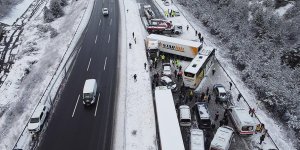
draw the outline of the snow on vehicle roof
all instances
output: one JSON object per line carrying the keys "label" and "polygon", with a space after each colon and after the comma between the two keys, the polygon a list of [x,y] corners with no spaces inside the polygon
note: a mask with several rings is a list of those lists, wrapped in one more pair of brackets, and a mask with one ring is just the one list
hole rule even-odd
{"label": "snow on vehicle roof", "polygon": [[94,91],[94,87],[96,83],[97,85],[96,80],[97,79],[87,79],[85,82],[84,86],[83,93],[91,93]]}
{"label": "snow on vehicle roof", "polygon": [[166,150],[184,150],[184,146],[182,137],[176,112],[173,98],[171,90],[164,86],[157,86],[155,90],[155,97],[156,109],[158,122],[159,136],[160,134],[161,149]]}
{"label": "snow on vehicle roof", "polygon": [[197,103],[198,111],[199,109],[199,114],[202,119],[209,119],[210,116],[207,108],[204,103]]}
{"label": "snow on vehicle roof", "polygon": [[165,41],[178,44],[188,46],[195,47],[199,47],[203,44],[202,43],[188,40],[186,40],[178,38],[171,37],[160,35],[155,34],[151,34],[147,36],[147,39],[151,39],[161,41]]}
{"label": "snow on vehicle roof", "polygon": [[44,105],[39,105],[34,112],[31,118],[39,118],[41,113],[42,112],[44,107],[46,106]]}
{"label": "snow on vehicle roof", "polygon": [[193,150],[204,150],[204,135],[202,130],[198,129],[192,129],[190,130],[191,134],[191,139],[190,143],[191,141],[190,149]]}
{"label": "snow on vehicle roof", "polygon": [[219,127],[215,135],[214,136],[213,140],[211,142],[211,147],[214,147],[220,149],[225,149],[227,145],[227,144],[231,144],[229,142],[231,137],[233,133],[233,129],[231,127],[225,126],[221,126],[223,127]]}
{"label": "snow on vehicle roof", "polygon": [[164,76],[162,77],[161,78],[161,79],[168,83],[172,82],[172,79],[168,78],[170,77]]}
{"label": "snow on vehicle roof", "polygon": [[232,107],[231,109],[237,113],[235,114],[239,117],[238,118],[236,118],[240,120],[242,125],[254,125],[252,126],[256,125],[256,124],[251,116],[250,116],[248,111],[247,110],[247,109],[239,107]]}
{"label": "snow on vehicle roof", "polygon": [[148,40],[147,49],[158,49],[158,41],[152,40]]}
{"label": "snow on vehicle roof", "polygon": [[190,109],[189,106],[185,105],[181,105],[179,108],[180,112],[180,118],[187,119],[191,119]]}
{"label": "snow on vehicle roof", "polygon": [[196,74],[198,71],[203,65],[206,61],[208,57],[212,51],[211,50],[201,49],[196,56],[185,70],[185,72],[187,72],[191,73]]}
{"label": "snow on vehicle roof", "polygon": [[226,93],[226,91],[224,87],[217,87],[220,94],[221,93]]}
{"label": "snow on vehicle roof", "polygon": [[164,66],[164,69],[162,70],[170,71],[171,69],[171,67],[169,66]]}

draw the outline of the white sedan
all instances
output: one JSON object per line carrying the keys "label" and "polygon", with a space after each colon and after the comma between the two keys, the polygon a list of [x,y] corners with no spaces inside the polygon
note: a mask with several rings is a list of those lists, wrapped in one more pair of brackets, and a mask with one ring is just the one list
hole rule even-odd
{"label": "white sedan", "polygon": [[109,12],[108,13],[108,8],[104,8],[103,7],[102,12],[104,16],[108,16]]}

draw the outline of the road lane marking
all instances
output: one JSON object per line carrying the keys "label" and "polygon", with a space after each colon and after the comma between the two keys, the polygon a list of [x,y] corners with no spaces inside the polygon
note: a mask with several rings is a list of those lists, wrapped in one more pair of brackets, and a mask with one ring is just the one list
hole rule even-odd
{"label": "road lane marking", "polygon": [[112,23],[112,18],[110,21],[110,26]]}
{"label": "road lane marking", "polygon": [[73,111],[72,117],[73,119],[77,106],[80,96],[80,94],[79,94],[77,99],[76,104]]}
{"label": "road lane marking", "polygon": [[101,24],[101,18],[98,25],[100,26]]}
{"label": "road lane marking", "polygon": [[90,58],[87,69],[88,72],[89,68],[91,62],[91,58]]}
{"label": "road lane marking", "polygon": [[94,115],[96,117],[98,105],[99,104],[100,92],[98,96],[95,112]]}
{"label": "road lane marking", "polygon": [[107,56],[105,59],[104,70],[106,69],[106,68]]}
{"label": "road lane marking", "polygon": [[95,42],[96,45],[97,41],[98,35],[96,35]]}
{"label": "road lane marking", "polygon": [[110,41],[110,35],[109,33],[108,42],[109,44]]}

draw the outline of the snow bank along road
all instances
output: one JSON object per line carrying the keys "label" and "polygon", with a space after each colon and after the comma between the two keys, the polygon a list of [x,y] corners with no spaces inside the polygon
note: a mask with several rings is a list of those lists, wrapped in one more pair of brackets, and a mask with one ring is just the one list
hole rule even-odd
{"label": "snow bank along road", "polygon": [[[113,0],[96,0],[92,14],[87,29],[87,33],[83,40],[83,44],[81,46],[81,50],[75,64],[70,76],[66,84],[60,99],[56,106],[55,111],[38,148],[44,150],[53,150],[68,149],[77,150],[111,149],[111,141],[113,129],[112,127],[115,98],[115,84],[117,60],[118,32],[118,19],[119,13],[118,6],[118,2]],[[82,103],[82,93],[85,80],[93,77],[98,83],[98,92],[95,105],[86,108]],[[109,10],[109,16],[105,17],[102,14],[102,8],[106,6]]]}

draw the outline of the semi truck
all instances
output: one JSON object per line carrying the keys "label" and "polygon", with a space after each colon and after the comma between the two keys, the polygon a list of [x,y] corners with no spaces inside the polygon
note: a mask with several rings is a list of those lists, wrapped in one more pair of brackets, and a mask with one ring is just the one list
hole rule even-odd
{"label": "semi truck", "polygon": [[202,43],[193,41],[176,38],[164,36],[163,35],[151,34],[149,35],[148,35],[146,40],[157,41],[158,43],[158,48],[160,52],[162,52],[176,55],[184,57],[193,59],[198,53],[202,48]]}
{"label": "semi truck", "polygon": [[148,20],[150,19],[154,19],[155,18],[155,14],[151,8],[151,6],[149,5],[144,5],[144,11],[145,15]]}
{"label": "semi truck", "polygon": [[158,42],[159,41],[155,40],[146,39],[145,42],[146,52],[148,57],[152,59],[154,59],[159,56],[158,43]]}
{"label": "semi truck", "polygon": [[182,25],[178,24],[173,24],[170,20],[170,22],[165,20],[159,19],[152,19],[147,22],[149,23],[148,26],[146,28],[147,32],[151,34],[151,33],[164,34],[174,34],[178,35],[183,33],[182,28],[183,28]]}

